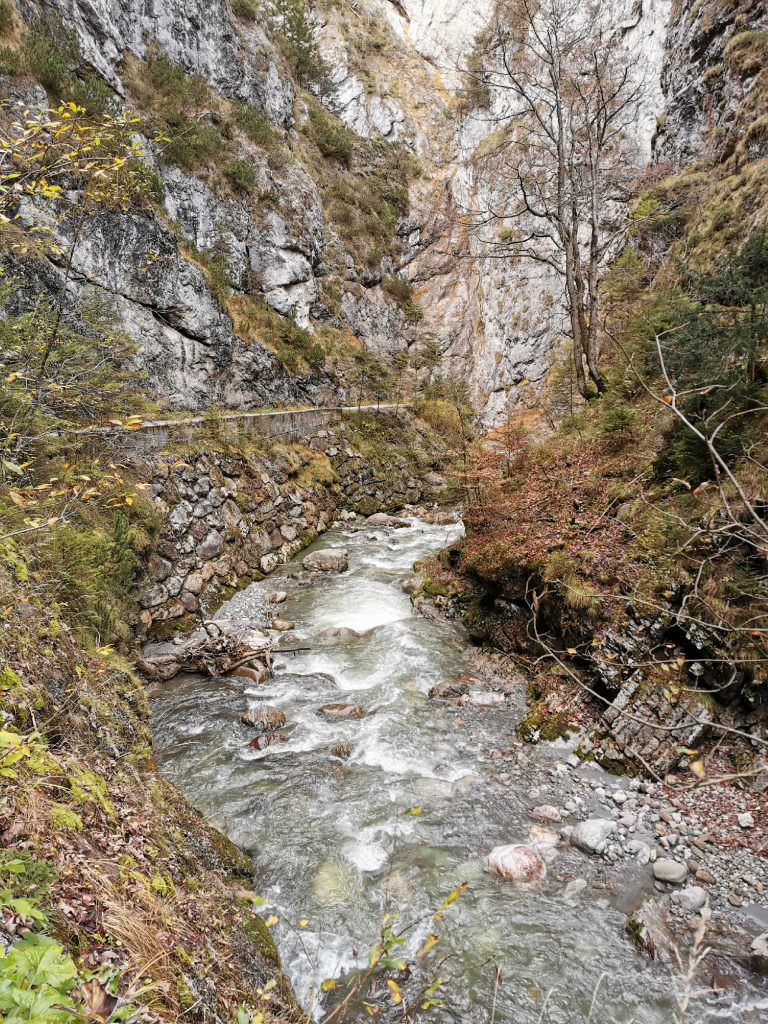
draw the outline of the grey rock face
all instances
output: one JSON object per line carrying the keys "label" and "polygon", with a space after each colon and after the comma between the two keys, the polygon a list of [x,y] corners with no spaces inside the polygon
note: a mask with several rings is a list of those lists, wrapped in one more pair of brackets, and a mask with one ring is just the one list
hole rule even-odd
{"label": "grey rock face", "polygon": [[[255,343],[245,343],[236,337],[231,319],[214,298],[201,269],[181,256],[175,237],[150,211],[139,213],[105,213],[92,217],[76,248],[73,261],[74,275],[67,287],[70,308],[75,311],[87,296],[99,295],[114,308],[116,324],[134,338],[140,346],[140,361],[148,374],[147,386],[174,407],[201,408],[214,404],[241,406],[299,402],[304,392],[271,351]],[[24,265],[19,268],[23,284],[11,301],[19,308],[28,308],[37,292],[62,290],[64,273],[51,265]],[[24,204],[21,213],[24,225],[41,224],[43,215],[30,204]],[[67,220],[58,225],[53,240],[66,249],[69,237]]]}
{"label": "grey rock face", "polygon": [[408,340],[413,340],[413,333],[406,321],[405,316],[401,308],[379,289],[371,289],[353,293],[349,291],[344,294],[341,304],[342,311],[356,336],[360,338],[380,357],[390,357],[407,348]]}
{"label": "grey rock face", "polygon": [[710,139],[717,139],[717,128],[726,127],[750,86],[729,68],[725,53],[730,40],[745,30],[765,30],[768,25],[768,11],[763,4],[724,4],[717,0],[683,0],[675,9],[675,18],[669,25],[662,82],[665,98],[665,117],[654,141],[654,156],[660,160],[684,161],[700,156],[710,148]]}
{"label": "grey rock face", "polygon": [[234,22],[223,0],[55,0],[21,0],[18,6],[26,21],[53,8],[76,30],[82,55],[119,93],[123,93],[120,65],[126,52],[143,59],[149,44],[155,43],[165,51],[174,63],[201,77],[223,95],[252,103],[269,114],[276,123],[288,127],[292,121],[294,88],[275,49],[258,26]]}

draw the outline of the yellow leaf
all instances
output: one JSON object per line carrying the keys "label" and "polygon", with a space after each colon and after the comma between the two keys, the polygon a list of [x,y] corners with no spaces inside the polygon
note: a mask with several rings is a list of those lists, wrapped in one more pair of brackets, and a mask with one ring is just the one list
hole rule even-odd
{"label": "yellow leaf", "polygon": [[439,939],[438,935],[434,934],[430,934],[416,954],[418,958],[424,956],[438,943]]}
{"label": "yellow leaf", "polygon": [[303,918],[298,921],[300,927],[306,927],[309,923],[309,919],[305,918]]}
{"label": "yellow leaf", "polygon": [[702,778],[705,776],[705,767],[703,761],[699,759],[699,760],[694,761],[690,764],[689,768],[697,777]]}
{"label": "yellow leaf", "polygon": [[408,813],[413,816],[418,816],[422,814],[422,807],[418,805],[413,805],[415,806],[410,807]]}
{"label": "yellow leaf", "polygon": [[265,921],[266,927],[271,927],[275,925],[278,921],[278,917],[274,915],[270,915]]}
{"label": "yellow leaf", "polygon": [[398,1004],[402,1003],[402,993],[397,983],[393,980],[387,978],[387,985],[390,991],[391,997],[394,1003]]}
{"label": "yellow leaf", "polygon": [[337,982],[333,979],[326,979],[320,986],[322,991],[329,991],[337,988]]}
{"label": "yellow leaf", "polygon": [[576,648],[570,647],[568,648],[567,649],[567,653],[571,655],[575,655],[578,653]]}
{"label": "yellow leaf", "polygon": [[445,909],[453,903],[465,892],[468,887],[468,882],[463,882],[449,893],[440,906],[439,911],[441,911]]}

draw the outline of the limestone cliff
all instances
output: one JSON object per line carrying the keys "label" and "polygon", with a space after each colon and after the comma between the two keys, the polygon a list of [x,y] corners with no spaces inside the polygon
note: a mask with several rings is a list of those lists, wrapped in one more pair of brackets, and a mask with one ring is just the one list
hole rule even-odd
{"label": "limestone cliff", "polygon": [[[312,5],[311,30],[325,66],[321,85],[301,80],[282,46],[275,3],[231,5],[224,0],[152,3],[109,0],[18,0],[20,22],[58,14],[76,32],[78,52],[70,68],[81,81],[93,72],[153,124],[170,110],[167,64],[195,83],[193,107],[173,107],[171,121],[185,133],[199,131],[213,139],[213,151],[190,156],[147,141],[147,158],[158,175],[159,197],[152,209],[101,219],[77,252],[69,292],[72,305],[94,287],[109,297],[128,332],[138,341],[153,389],[165,405],[190,408],[330,401],[371,384],[370,361],[390,365],[397,353],[408,353],[413,379],[422,381],[432,372],[447,372],[468,381],[482,423],[492,425],[510,408],[533,403],[564,334],[561,281],[547,266],[493,259],[460,225],[462,212],[487,207],[494,193],[476,158],[506,100],[492,91],[479,104],[466,97],[462,72],[494,8],[494,0],[358,0],[350,5],[327,0]],[[645,93],[635,139],[641,158],[680,164],[725,137],[750,96],[749,48],[742,37],[765,23],[764,5],[755,0],[726,5],[678,0],[610,0],[610,14],[632,63],[643,68]],[[24,267],[25,288],[15,302],[28,303],[33,292],[62,287],[61,266]],[[47,96],[27,75],[2,79],[10,99],[44,107]],[[23,46],[21,23],[14,28],[14,45]]]}

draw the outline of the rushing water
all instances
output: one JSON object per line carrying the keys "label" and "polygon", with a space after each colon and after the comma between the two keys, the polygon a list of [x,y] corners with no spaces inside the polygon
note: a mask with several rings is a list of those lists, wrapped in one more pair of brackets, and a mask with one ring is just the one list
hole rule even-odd
{"label": "rushing water", "polygon": [[[300,557],[267,581],[254,584],[223,607],[216,617],[247,630],[264,615],[264,594],[284,587],[290,595],[278,614],[297,623],[283,644],[311,649],[277,657],[274,677],[262,686],[242,679],[179,678],[158,688],[152,702],[156,751],[161,768],[212,823],[253,854],[257,889],[279,920],[273,931],[299,998],[308,1006],[320,981],[362,964],[376,941],[383,911],[397,909],[405,920],[420,919],[462,881],[470,884],[441,925],[440,973],[447,983],[446,1009],[433,1011],[433,1020],[486,1023],[490,1018],[496,964],[502,971],[495,1020],[500,1024],[671,1023],[673,977],[637,952],[624,933],[624,913],[638,886],[631,873],[607,883],[599,863],[566,846],[551,865],[544,888],[523,890],[486,872],[483,859],[494,845],[527,841],[531,824],[527,811],[536,803],[558,803],[557,765],[565,751],[546,745],[514,753],[503,769],[487,753],[512,746],[521,699],[513,697],[495,706],[458,708],[427,699],[429,687],[465,671],[470,652],[460,625],[414,615],[400,584],[417,558],[440,549],[458,534],[459,527],[428,526],[414,519],[410,528],[328,532],[314,547],[345,546],[350,552],[350,570],[307,583],[298,576]],[[263,702],[286,713],[288,741],[259,752],[247,746],[254,733],[239,721],[244,708]],[[700,1007],[692,1021],[758,1021],[760,1012],[726,1003]],[[363,720],[329,723],[316,712],[321,704],[341,701],[363,704],[367,713]],[[435,926],[428,915],[411,932],[406,951],[412,953]],[[353,639],[319,640],[328,627],[349,627],[364,635]],[[329,747],[345,739],[353,746],[348,762],[330,756]],[[567,881],[582,875],[594,883],[574,896],[566,892]]]}

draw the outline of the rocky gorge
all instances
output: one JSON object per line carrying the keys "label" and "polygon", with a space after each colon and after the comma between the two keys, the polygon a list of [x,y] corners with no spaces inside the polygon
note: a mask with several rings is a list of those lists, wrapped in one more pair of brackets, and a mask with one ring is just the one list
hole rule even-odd
{"label": "rocky gorge", "polygon": [[591,9],[565,0],[581,48],[596,25],[638,91],[621,137],[621,177],[607,206],[613,238],[583,293],[601,292],[595,327],[603,376],[580,394],[571,359],[568,279],[557,259],[523,251],[538,232],[535,202],[509,226],[521,145],[497,42],[522,44],[539,7],[524,0],[129,0],[0,0],[0,838],[0,1015],[30,1023],[192,1020],[242,1024],[430,1016],[440,1021],[758,1022],[766,1007],[766,774],[765,410],[767,14],[761,0],[614,0]]}

